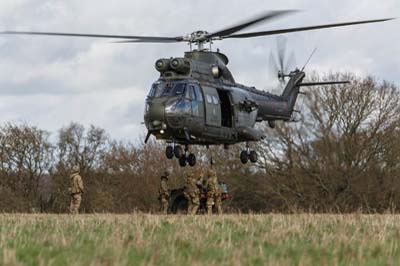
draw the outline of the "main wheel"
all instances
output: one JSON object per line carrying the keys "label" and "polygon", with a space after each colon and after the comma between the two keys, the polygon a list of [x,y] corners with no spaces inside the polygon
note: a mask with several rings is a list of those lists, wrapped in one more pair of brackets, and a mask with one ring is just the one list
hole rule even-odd
{"label": "main wheel", "polygon": [[195,166],[196,162],[196,156],[193,154],[189,154],[188,158],[187,159],[188,162],[191,167]]}
{"label": "main wheel", "polygon": [[179,165],[182,167],[186,167],[187,163],[187,160],[186,155],[185,157],[184,155],[180,157],[179,160]]}
{"label": "main wheel", "polygon": [[249,158],[248,157],[247,151],[243,150],[240,154],[240,159],[243,164],[246,164],[247,163]]}
{"label": "main wheel", "polygon": [[258,155],[257,155],[256,151],[251,151],[249,155],[249,158],[252,163],[256,163],[258,159]]}
{"label": "main wheel", "polygon": [[172,146],[167,146],[166,149],[166,156],[168,159],[172,159],[174,156],[174,150]]}
{"label": "main wheel", "polygon": [[180,159],[183,155],[183,150],[181,146],[177,145],[174,147],[174,154],[176,158]]}

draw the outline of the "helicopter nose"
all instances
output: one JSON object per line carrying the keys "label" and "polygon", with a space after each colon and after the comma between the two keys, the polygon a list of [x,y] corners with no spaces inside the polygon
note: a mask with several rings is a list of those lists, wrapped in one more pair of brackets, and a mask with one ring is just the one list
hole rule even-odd
{"label": "helicopter nose", "polygon": [[153,121],[154,126],[158,126],[160,121],[161,122],[164,121],[165,110],[165,106],[164,102],[159,99],[153,99],[152,101],[148,103],[149,107],[148,108],[148,115],[151,121]]}

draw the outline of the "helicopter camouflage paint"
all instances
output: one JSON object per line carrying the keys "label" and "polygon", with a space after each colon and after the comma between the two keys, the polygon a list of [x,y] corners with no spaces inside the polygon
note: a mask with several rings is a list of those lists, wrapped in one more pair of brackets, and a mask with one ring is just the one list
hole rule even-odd
{"label": "helicopter camouflage paint", "polygon": [[[167,43],[186,42],[190,44],[191,49],[181,58],[161,59],[156,62],[155,67],[160,73],[159,79],[153,84],[146,100],[144,119],[148,132],[145,143],[152,134],[158,139],[166,140],[170,145],[166,149],[166,156],[170,159],[177,157],[181,166],[193,166],[197,163],[195,155],[189,153],[189,145],[222,145],[227,146],[235,143],[246,142],[248,147],[240,153],[241,163],[257,162],[257,153],[249,149],[248,142],[263,140],[265,136],[255,128],[255,123],[267,121],[272,128],[276,120],[291,121],[298,94],[302,86],[326,85],[348,83],[344,81],[338,81],[319,83],[303,83],[305,76],[304,69],[297,69],[288,73],[284,65],[284,57],[282,53],[278,54],[279,64],[278,78],[284,81],[287,76],[289,80],[281,95],[275,95],[236,83],[227,66],[229,61],[223,53],[210,51],[214,41],[257,37],[288,33],[387,21],[392,19],[384,19],[360,21],[293,28],[257,32],[241,33],[236,33],[253,25],[293,13],[295,10],[278,11],[265,12],[260,15],[230,27],[211,33],[204,31],[197,31],[184,36],[170,37],[92,34],[48,32],[5,31],[0,34],[15,35],[34,35],[120,39],[119,43]],[[204,48],[206,44],[210,44],[210,50]],[[197,49],[192,51],[192,45],[196,45]]]}
{"label": "helicopter camouflage paint", "polygon": [[[155,135],[157,139],[163,139],[175,145],[167,148],[166,154],[168,158],[176,157],[180,159],[180,163],[183,167],[187,162],[191,165],[196,164],[192,154],[185,155],[178,144],[186,145],[185,154],[189,145],[229,145],[242,142],[260,141],[265,137],[261,131],[255,129],[255,123],[267,121],[272,128],[276,120],[291,121],[296,100],[302,86],[306,86],[330,84],[342,84],[346,82],[304,83],[305,73],[297,69],[287,75],[290,79],[281,95],[276,95],[236,83],[231,73],[227,67],[228,59],[225,55],[219,52],[201,51],[185,52],[185,58],[161,59],[156,62],[155,67],[160,73],[160,77],[153,85],[146,100],[145,115],[144,114],[145,124],[148,130],[147,141],[151,134]],[[246,150],[241,153],[240,159],[244,164],[249,160],[253,162],[257,162],[257,155],[254,151]]]}

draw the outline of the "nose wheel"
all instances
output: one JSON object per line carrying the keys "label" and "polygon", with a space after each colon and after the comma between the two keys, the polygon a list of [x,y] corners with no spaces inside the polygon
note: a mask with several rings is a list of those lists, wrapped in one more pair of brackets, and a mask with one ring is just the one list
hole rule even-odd
{"label": "nose wheel", "polygon": [[179,160],[179,164],[181,167],[185,167],[188,165],[192,167],[196,165],[196,156],[192,153],[189,154],[189,150],[188,145],[185,146],[185,150],[179,145],[175,145],[173,146],[167,146],[166,149],[166,157],[169,159],[177,158]]}
{"label": "nose wheel", "polygon": [[172,159],[174,156],[174,150],[172,146],[167,146],[166,149],[166,156],[168,159]]}

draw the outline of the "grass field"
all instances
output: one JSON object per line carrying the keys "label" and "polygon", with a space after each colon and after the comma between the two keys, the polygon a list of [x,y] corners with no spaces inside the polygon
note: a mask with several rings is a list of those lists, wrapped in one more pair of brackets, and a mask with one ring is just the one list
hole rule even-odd
{"label": "grass field", "polygon": [[309,214],[289,215],[252,215],[196,216],[162,216],[141,214],[123,215],[81,215],[77,216],[57,215],[0,215],[0,265],[267,265],[400,265],[400,216],[390,215],[313,215]]}

